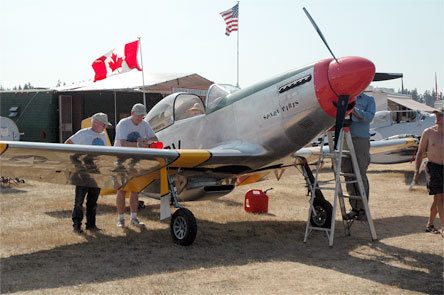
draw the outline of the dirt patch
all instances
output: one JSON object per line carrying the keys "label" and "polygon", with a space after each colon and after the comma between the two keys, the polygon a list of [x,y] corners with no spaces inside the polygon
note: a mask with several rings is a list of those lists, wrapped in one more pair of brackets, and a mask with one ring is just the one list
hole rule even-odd
{"label": "dirt patch", "polygon": [[[409,192],[408,185],[413,169],[413,164],[371,165],[369,173],[371,191],[370,204],[378,237],[378,241],[371,241],[366,223],[354,223],[350,237],[346,236],[338,214],[334,246],[329,248],[327,238],[321,233],[313,233],[304,245],[303,240],[308,211],[305,183],[301,175],[289,170],[279,182],[271,178],[255,184],[237,188],[234,192],[215,201],[204,201],[185,204],[198,218],[198,233],[195,243],[188,248],[172,244],[167,223],[158,221],[159,206],[157,201],[146,199],[146,209],[140,211],[140,217],[148,225],[146,230],[132,228],[122,229],[116,227],[116,217],[113,197],[100,198],[97,223],[103,230],[96,234],[76,235],[72,233],[70,216],[74,193],[74,187],[31,182],[12,188],[2,188],[0,196],[0,222],[1,292],[72,294],[82,293],[105,294],[127,293],[142,294],[260,294],[330,293],[337,294],[374,293],[407,294],[420,293],[443,294],[443,268],[444,238],[424,232],[431,200],[423,186],[418,186]],[[251,188],[266,189],[274,187],[269,193],[269,214],[256,215],[243,212],[244,193]],[[325,167],[322,178],[333,178]]]}

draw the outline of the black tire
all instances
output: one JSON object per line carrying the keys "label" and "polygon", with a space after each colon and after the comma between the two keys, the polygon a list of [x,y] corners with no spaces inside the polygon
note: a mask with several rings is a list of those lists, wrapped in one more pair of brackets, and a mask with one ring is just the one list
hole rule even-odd
{"label": "black tire", "polygon": [[196,238],[197,230],[197,224],[196,220],[194,216],[190,210],[184,208],[180,208],[172,215],[170,225],[170,232],[173,240],[176,244],[184,246],[188,246],[192,244]]}
{"label": "black tire", "polygon": [[326,200],[322,198],[315,198],[313,205],[316,212],[316,216],[313,215],[313,212],[311,212],[310,222],[312,226],[317,227],[326,228],[330,228],[331,224],[332,213],[333,209],[331,203]]}

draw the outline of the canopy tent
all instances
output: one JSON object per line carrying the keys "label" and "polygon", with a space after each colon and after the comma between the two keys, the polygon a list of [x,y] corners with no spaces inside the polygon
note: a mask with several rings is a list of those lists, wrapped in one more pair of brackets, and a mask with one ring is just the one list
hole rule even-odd
{"label": "canopy tent", "polygon": [[432,112],[436,110],[435,109],[425,104],[421,103],[418,102],[411,99],[401,98],[397,98],[388,96],[387,98],[388,100],[412,110],[416,110],[428,112]]}
{"label": "canopy tent", "polygon": [[114,90],[143,90],[146,92],[167,94],[171,93],[173,88],[188,88],[206,90],[213,82],[197,74],[179,73],[145,74],[144,80],[145,82],[143,86],[142,72],[134,70],[129,72],[112,76],[100,81],[94,82],[92,80],[70,85],[61,86],[54,89],[59,92],[80,91]]}

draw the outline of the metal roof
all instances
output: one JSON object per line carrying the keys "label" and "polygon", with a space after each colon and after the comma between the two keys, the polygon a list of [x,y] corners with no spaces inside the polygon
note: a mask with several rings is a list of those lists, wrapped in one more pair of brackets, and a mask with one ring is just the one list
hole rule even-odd
{"label": "metal roof", "polygon": [[435,111],[435,109],[425,104],[421,103],[418,102],[411,99],[401,98],[396,98],[388,96],[387,99],[403,106],[412,110],[418,110],[422,111],[431,112]]}
{"label": "metal roof", "polygon": [[142,88],[147,92],[166,93],[170,93],[172,88],[176,87],[202,89],[208,89],[208,85],[213,83],[213,82],[197,74],[183,73],[175,73],[145,74],[143,84],[142,73],[143,72],[134,70],[129,72],[111,76],[103,80],[93,82],[92,80],[75,84],[58,87],[53,89],[60,92],[77,91],[115,90],[141,90]]}

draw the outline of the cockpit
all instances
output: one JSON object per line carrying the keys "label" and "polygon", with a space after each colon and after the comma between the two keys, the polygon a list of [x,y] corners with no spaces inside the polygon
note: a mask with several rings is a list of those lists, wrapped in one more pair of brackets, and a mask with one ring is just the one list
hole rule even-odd
{"label": "cockpit", "polygon": [[227,97],[230,94],[240,89],[236,86],[225,84],[214,84],[209,87],[205,101],[207,106],[205,107],[200,97],[194,94],[186,93],[174,93],[164,98],[151,109],[145,118],[150,124],[154,131],[156,132],[174,124],[174,122],[202,115],[206,113],[210,113],[232,103]]}
{"label": "cockpit", "polygon": [[236,86],[228,84],[212,84],[209,88],[206,99],[206,112],[209,113],[230,104],[231,103],[229,99],[226,99],[228,95],[237,91],[241,89]]}

